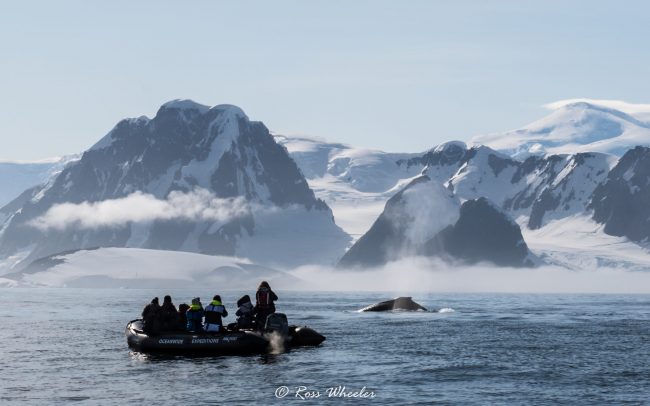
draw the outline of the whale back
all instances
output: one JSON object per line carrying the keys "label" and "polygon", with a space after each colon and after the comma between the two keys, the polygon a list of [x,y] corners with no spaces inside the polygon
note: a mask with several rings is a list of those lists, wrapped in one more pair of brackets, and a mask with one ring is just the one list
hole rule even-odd
{"label": "whale back", "polygon": [[394,299],[381,302],[368,306],[360,310],[362,312],[376,311],[374,312],[382,311],[405,310],[413,311],[420,310],[426,311],[427,309],[417,303],[413,301],[411,297],[399,297]]}

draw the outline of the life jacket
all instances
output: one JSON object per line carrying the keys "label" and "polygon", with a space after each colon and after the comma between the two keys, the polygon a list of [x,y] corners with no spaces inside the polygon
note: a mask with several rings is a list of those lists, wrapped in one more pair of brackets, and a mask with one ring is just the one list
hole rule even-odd
{"label": "life jacket", "polygon": [[202,319],[203,315],[203,310],[201,306],[199,305],[191,305],[189,309],[186,313],[186,317],[188,322],[194,322],[198,321],[199,323]]}
{"label": "life jacket", "polygon": [[200,305],[191,305],[189,309],[187,310],[186,315],[186,320],[187,322],[186,327],[188,331],[198,331],[202,330],[202,326],[201,322],[203,317],[203,310]]}
{"label": "life jacket", "polygon": [[262,288],[257,291],[256,296],[257,305],[258,309],[262,309],[265,310],[274,308],[274,304],[272,299],[270,290],[266,288]]}
{"label": "life jacket", "polygon": [[210,324],[222,325],[222,315],[223,317],[227,316],[227,312],[223,304],[219,301],[214,300],[204,309],[205,318],[205,322],[206,326]]}

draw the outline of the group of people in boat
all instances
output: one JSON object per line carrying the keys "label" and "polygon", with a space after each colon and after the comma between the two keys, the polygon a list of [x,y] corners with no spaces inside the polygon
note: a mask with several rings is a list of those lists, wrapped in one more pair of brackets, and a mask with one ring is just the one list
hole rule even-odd
{"label": "group of people in boat", "polygon": [[[143,310],[142,315],[144,326],[144,332],[150,335],[155,335],[163,331],[213,332],[220,332],[226,330],[223,324],[223,318],[228,317],[228,312],[219,295],[215,295],[210,303],[204,308],[199,297],[193,298],[190,305],[183,303],[177,309],[169,295],[164,297],[162,306],[156,296]],[[237,301],[236,322],[228,325],[228,329],[263,329],[269,315],[275,313],[275,302],[279,299],[266,281],[261,281],[255,296],[256,304],[252,304],[249,295],[245,295]]]}

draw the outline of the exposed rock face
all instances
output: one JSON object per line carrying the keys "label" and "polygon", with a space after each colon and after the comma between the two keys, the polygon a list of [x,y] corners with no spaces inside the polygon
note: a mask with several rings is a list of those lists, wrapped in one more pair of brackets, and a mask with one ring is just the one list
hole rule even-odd
{"label": "exposed rock face", "polygon": [[[603,182],[615,160],[614,156],[598,153],[581,153],[570,155],[531,156],[523,161],[516,160],[484,146],[478,146],[467,148],[457,142],[450,145],[443,144],[446,148],[436,148],[422,157],[427,163],[424,173],[444,184],[461,199],[474,199],[485,197],[514,216],[525,215],[528,219],[528,227],[532,229],[540,228],[551,220],[585,212],[591,196],[597,185]],[[447,156],[440,153],[448,150]]]}
{"label": "exposed rock face", "polygon": [[551,220],[586,212],[592,193],[597,186],[604,181],[615,158],[609,155],[597,153],[579,153],[574,155],[554,155],[543,157],[532,156],[526,159],[519,167],[512,180],[513,185],[517,184],[521,185],[515,195],[504,202],[503,208],[514,213],[528,213],[528,228],[537,230]]}
{"label": "exposed rock face", "polygon": [[444,229],[433,238],[425,243],[423,252],[430,256],[448,256],[467,263],[489,262],[501,266],[512,266],[516,267],[532,265],[527,259],[529,252],[518,225],[510,219],[507,215],[484,198],[480,198],[476,200],[469,200],[463,203],[460,209],[460,217],[456,223]]}
{"label": "exposed rock face", "polygon": [[605,225],[604,230],[607,234],[618,236],[625,236],[634,241],[644,241],[650,237],[650,147],[637,147],[624,154],[618,163],[609,173],[605,181],[595,189],[590,207],[594,210],[593,219],[597,222]]}
{"label": "exposed rock face", "polygon": [[398,166],[415,167],[419,167],[424,168],[425,174],[431,178],[443,183],[450,179],[468,159],[469,151],[465,143],[458,141],[451,141],[439,145],[422,155],[417,157],[397,161]]}
{"label": "exposed rock face", "polygon": [[417,254],[422,244],[446,226],[455,222],[458,217],[459,203],[452,193],[427,176],[422,176],[417,178],[388,201],[383,212],[368,231],[349,249],[339,262],[339,267],[358,267],[378,266],[390,261],[403,257]]}

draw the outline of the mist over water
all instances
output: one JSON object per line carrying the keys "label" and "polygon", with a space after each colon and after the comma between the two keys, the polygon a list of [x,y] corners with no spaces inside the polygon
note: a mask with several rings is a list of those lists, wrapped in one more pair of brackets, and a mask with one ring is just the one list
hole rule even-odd
{"label": "mist over water", "polygon": [[301,280],[287,289],[303,289],[319,291],[380,291],[401,294],[412,292],[453,292],[478,293],[483,292],[506,293],[650,293],[650,272],[634,271],[618,268],[601,267],[592,269],[572,270],[556,266],[544,266],[533,268],[511,268],[497,267],[489,264],[470,266],[449,264],[441,261],[421,257],[417,257],[389,263],[383,267],[370,269],[341,269],[328,267],[306,266],[290,272]]}
{"label": "mist over water", "polygon": [[285,350],[284,343],[284,339],[281,334],[277,333],[278,332],[274,332],[269,335],[270,339],[270,344],[269,342],[270,350],[271,354],[277,355],[283,353]]}

